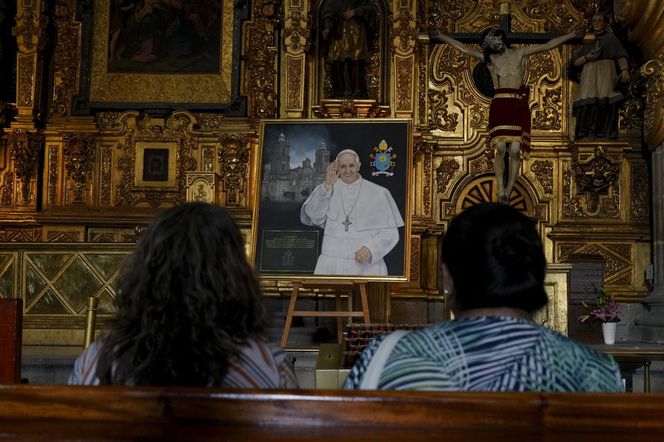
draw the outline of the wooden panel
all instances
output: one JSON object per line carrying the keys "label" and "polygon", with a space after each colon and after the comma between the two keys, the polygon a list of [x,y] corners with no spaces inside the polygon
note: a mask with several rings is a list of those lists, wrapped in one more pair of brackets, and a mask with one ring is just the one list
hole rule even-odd
{"label": "wooden panel", "polygon": [[22,324],[22,299],[0,299],[0,384],[20,383],[21,369]]}

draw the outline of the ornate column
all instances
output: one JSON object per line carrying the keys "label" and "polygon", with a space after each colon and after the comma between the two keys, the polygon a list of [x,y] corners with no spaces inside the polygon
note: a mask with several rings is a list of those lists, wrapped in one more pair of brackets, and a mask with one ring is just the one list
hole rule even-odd
{"label": "ornate column", "polygon": [[310,43],[307,38],[310,24],[307,19],[309,2],[298,0],[288,0],[284,5],[285,11],[283,37],[284,61],[281,66],[282,88],[281,96],[284,97],[282,116],[289,118],[301,118],[305,116],[305,86],[306,56]]}
{"label": "ornate column", "polygon": [[390,21],[391,54],[393,58],[392,67],[391,98],[393,114],[397,117],[412,117],[415,109],[415,102],[416,66],[415,45],[417,37],[417,24],[416,16],[417,2],[413,0],[393,0],[391,10],[393,11]]}
{"label": "ornate column", "polygon": [[646,109],[644,117],[644,137],[649,146],[653,149],[651,158],[652,166],[652,191],[653,199],[652,203],[653,229],[653,259],[654,271],[653,292],[644,301],[649,304],[664,304],[664,63],[660,60],[649,60],[641,69],[641,74],[647,78]]}
{"label": "ornate column", "polygon": [[44,13],[46,4],[39,0],[18,0],[17,8],[16,29],[18,51],[17,58],[17,106],[18,114],[12,128],[34,129],[34,119],[40,111],[40,101],[42,87],[41,80],[44,63],[42,53],[46,37],[45,31],[48,19]]}

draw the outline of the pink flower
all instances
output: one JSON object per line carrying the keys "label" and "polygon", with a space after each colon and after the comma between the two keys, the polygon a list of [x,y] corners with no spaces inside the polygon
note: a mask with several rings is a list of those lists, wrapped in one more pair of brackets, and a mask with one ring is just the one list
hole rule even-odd
{"label": "pink flower", "polygon": [[590,321],[603,323],[610,322],[619,322],[621,314],[620,305],[602,288],[596,291],[597,295],[593,305],[589,305],[583,301],[582,303],[586,310],[586,313],[578,317],[579,322],[583,322]]}

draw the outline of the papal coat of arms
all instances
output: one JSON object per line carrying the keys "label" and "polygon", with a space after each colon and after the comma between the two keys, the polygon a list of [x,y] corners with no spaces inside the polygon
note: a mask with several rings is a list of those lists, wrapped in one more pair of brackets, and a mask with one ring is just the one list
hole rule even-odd
{"label": "papal coat of arms", "polygon": [[373,147],[373,151],[369,156],[371,160],[370,165],[372,169],[372,176],[384,175],[389,176],[394,176],[395,160],[397,156],[393,151],[393,148],[388,146],[387,141],[382,140],[377,147]]}

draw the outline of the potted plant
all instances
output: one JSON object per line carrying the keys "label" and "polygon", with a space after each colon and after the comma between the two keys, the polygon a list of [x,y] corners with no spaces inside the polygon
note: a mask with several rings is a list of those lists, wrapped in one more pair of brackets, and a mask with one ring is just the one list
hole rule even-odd
{"label": "potted plant", "polygon": [[619,321],[622,313],[619,305],[605,289],[602,287],[598,289],[595,287],[595,299],[591,303],[581,302],[585,309],[585,313],[577,318],[582,323],[593,322],[602,324],[603,335],[605,344],[615,344],[616,325]]}

